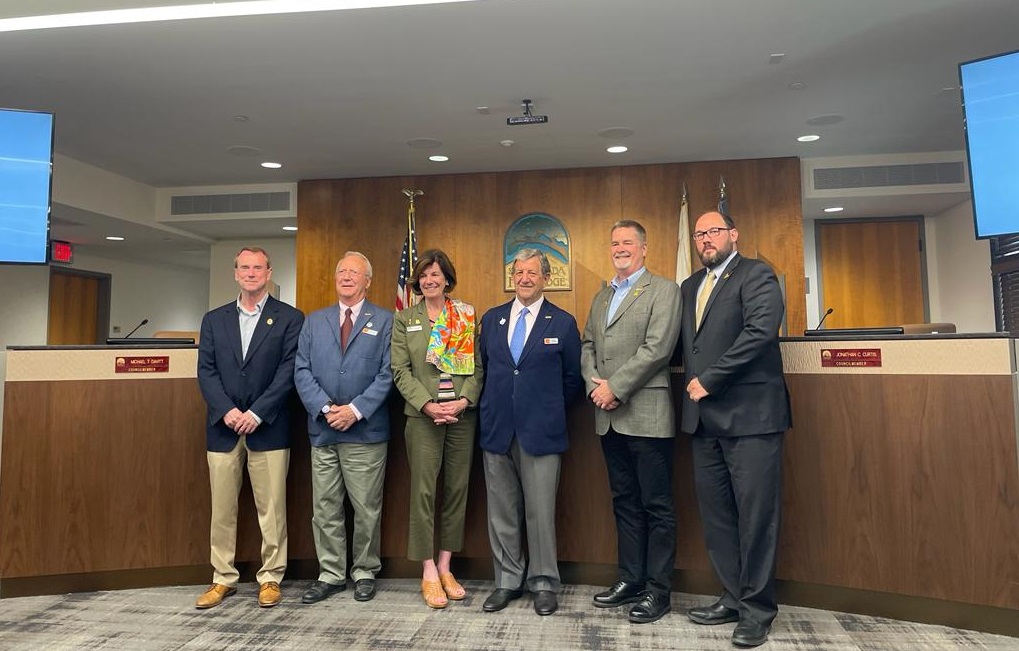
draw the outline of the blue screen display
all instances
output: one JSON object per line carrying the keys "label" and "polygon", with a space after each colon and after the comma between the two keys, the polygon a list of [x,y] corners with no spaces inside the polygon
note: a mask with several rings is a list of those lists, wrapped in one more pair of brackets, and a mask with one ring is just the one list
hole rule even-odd
{"label": "blue screen display", "polygon": [[47,263],[53,132],[53,115],[45,113],[8,110],[0,110],[0,262],[31,263]]}
{"label": "blue screen display", "polygon": [[962,85],[971,181],[977,237],[982,238],[1019,232],[1019,98],[1019,52],[961,64],[960,73]]}

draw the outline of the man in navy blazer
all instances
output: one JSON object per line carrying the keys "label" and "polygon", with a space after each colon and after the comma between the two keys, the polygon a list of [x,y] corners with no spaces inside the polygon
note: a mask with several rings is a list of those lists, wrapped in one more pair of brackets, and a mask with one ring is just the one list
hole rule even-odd
{"label": "man in navy blazer", "polygon": [[302,597],[303,603],[316,603],[346,588],[346,535],[344,499],[349,494],[354,516],[350,577],[355,581],[354,599],[367,602],[376,595],[375,575],[381,569],[380,552],[381,507],[390,427],[387,399],[393,383],[390,361],[392,313],[365,300],[372,276],[370,261],[359,252],[347,252],[336,265],[335,280],[338,304],[310,313],[300,333],[295,371],[296,388],[307,411],[311,451],[313,533],[320,569],[319,578]]}
{"label": "man in navy blazer", "polygon": [[241,288],[237,300],[208,312],[203,319],[199,338],[198,377],[200,389],[208,405],[207,442],[212,512],[210,536],[211,561],[214,571],[213,585],[195,602],[200,610],[218,605],[227,596],[234,593],[239,574],[234,564],[236,541],[237,503],[246,462],[263,540],[261,549],[262,567],[255,575],[260,585],[258,604],[268,608],[281,600],[280,584],[287,565],[286,487],[290,441],[288,402],[294,388],[293,373],[298,337],[304,319],[300,311],[269,296],[267,286],[272,274],[271,262],[264,248],[244,247],[235,258],[235,278]]}
{"label": "man in navy blazer", "polygon": [[[540,615],[551,615],[557,608],[557,592],[561,586],[556,554],[555,511],[561,456],[569,446],[566,416],[567,405],[582,394],[579,329],[573,316],[544,299],[543,290],[551,274],[547,257],[537,249],[521,249],[514,259],[513,271],[516,299],[486,312],[481,321],[477,358],[484,368],[484,386],[480,402],[480,444],[483,451],[488,505],[488,526],[493,555],[496,588],[483,605],[484,612],[497,612],[522,595],[524,582],[534,595],[534,610]],[[526,560],[521,533],[527,527],[527,556]]]}
{"label": "man in navy blazer", "polygon": [[775,272],[763,261],[743,257],[735,250],[739,234],[730,216],[708,211],[698,219],[693,237],[703,267],[681,284],[683,303],[680,343],[686,380],[681,429],[691,435],[695,485],[709,557],[724,590],[714,605],[691,608],[687,614],[695,623],[711,625],[739,621],[732,634],[733,645],[750,648],[765,643],[777,611],[775,595],[775,569],[782,501],[781,480],[783,437],[791,425],[789,397],[785,382],[778,335],[785,306]]}

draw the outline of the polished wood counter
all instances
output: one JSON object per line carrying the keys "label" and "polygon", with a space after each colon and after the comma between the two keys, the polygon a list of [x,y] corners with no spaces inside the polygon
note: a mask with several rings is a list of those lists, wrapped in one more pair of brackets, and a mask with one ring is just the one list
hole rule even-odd
{"label": "polished wood counter", "polygon": [[[956,335],[845,341],[785,339],[783,356],[792,397],[794,429],[786,436],[784,514],[778,571],[781,601],[947,623],[1019,635],[1019,608],[1019,459],[1017,455],[1016,341],[1003,337],[969,337]],[[204,443],[205,407],[195,380],[196,348],[74,348],[8,350],[0,469],[0,596],[208,581],[209,488]],[[565,581],[596,583],[613,580],[616,551],[610,492],[590,405],[582,404],[570,411],[571,448],[564,458],[558,504],[559,549]],[[679,523],[675,589],[711,594],[716,588],[704,548],[693,489],[688,437],[677,438],[675,490]],[[407,534],[408,472],[402,430],[401,402],[394,393],[391,412],[394,416],[383,511],[384,576],[413,576],[419,568],[404,559]],[[289,481],[290,578],[311,577],[317,572],[311,530],[309,457],[303,410],[295,400],[294,443]],[[472,578],[491,578],[480,453],[474,463],[464,552],[458,555],[459,572]],[[249,578],[259,556],[259,537],[249,490],[243,489],[238,555]],[[824,366],[825,350],[879,350],[881,366]],[[118,356],[168,356],[168,373],[115,373]]]}

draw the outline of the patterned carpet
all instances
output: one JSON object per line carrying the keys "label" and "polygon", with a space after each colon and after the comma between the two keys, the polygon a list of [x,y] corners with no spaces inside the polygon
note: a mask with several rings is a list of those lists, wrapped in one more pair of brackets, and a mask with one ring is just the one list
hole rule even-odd
{"label": "patterned carpet", "polygon": [[[500,613],[484,614],[480,606],[492,588],[491,582],[467,581],[468,598],[441,611],[431,611],[420,601],[416,580],[381,580],[378,596],[369,603],[354,602],[351,588],[316,605],[301,605],[300,597],[310,581],[284,582],[284,603],[273,609],[258,609],[256,602],[257,585],[241,584],[236,594],[212,610],[198,611],[192,606],[203,585],[7,599],[0,601],[0,648],[4,651],[39,650],[237,650],[314,651],[318,649],[369,650],[499,650],[582,651],[622,649],[645,650],[733,650],[729,640],[734,624],[706,627],[694,624],[681,614],[685,608],[706,603],[711,598],[674,592],[672,613],[653,625],[631,625],[623,609],[603,610],[592,607],[590,598],[600,587],[565,585],[557,613],[547,618],[535,615],[529,594]],[[1019,650],[1019,639],[942,627],[795,607],[783,607],[764,650],[878,651]]]}

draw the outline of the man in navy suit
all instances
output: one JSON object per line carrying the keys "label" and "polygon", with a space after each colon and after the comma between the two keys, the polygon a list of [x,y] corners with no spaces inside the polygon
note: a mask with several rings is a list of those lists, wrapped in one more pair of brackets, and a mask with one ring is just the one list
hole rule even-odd
{"label": "man in navy suit", "polygon": [[198,383],[208,406],[207,443],[212,509],[210,540],[214,584],[195,602],[198,609],[214,607],[235,592],[239,575],[234,563],[236,543],[237,503],[246,462],[262,536],[262,568],[255,574],[260,586],[258,602],[261,607],[275,606],[281,599],[280,583],[287,565],[286,482],[290,449],[288,401],[294,387],[293,375],[297,343],[304,316],[298,310],[269,296],[267,286],[273,272],[267,251],[257,247],[246,247],[234,258],[235,278],[241,288],[237,300],[208,312],[202,320],[199,344]]}
{"label": "man in navy suit", "polygon": [[372,276],[370,261],[359,252],[347,252],[336,266],[335,281],[338,304],[310,313],[300,333],[295,371],[296,388],[309,415],[308,424],[311,446],[311,460],[314,540],[320,568],[319,578],[301,598],[304,603],[316,603],[346,588],[346,535],[344,499],[349,494],[354,516],[350,577],[355,581],[354,599],[367,602],[376,595],[375,575],[381,569],[380,552],[381,509],[390,425],[386,402],[393,383],[390,361],[392,313],[365,300]]}
{"label": "man in navy suit", "polygon": [[[483,451],[488,505],[488,527],[493,554],[496,590],[484,601],[483,610],[489,613],[504,609],[509,602],[522,596],[524,582],[534,595],[534,608],[538,615],[551,615],[557,608],[557,592],[561,586],[556,554],[555,509],[562,454],[569,446],[566,418],[567,405],[582,393],[583,383],[580,371],[580,339],[575,317],[545,300],[542,293],[551,273],[547,257],[537,249],[521,249],[514,259],[513,271],[516,299],[486,312],[481,321],[477,358],[484,368],[484,386],[480,403],[480,444]],[[527,528],[527,561],[524,552],[522,532]]]}
{"label": "man in navy suit", "polygon": [[781,469],[784,432],[792,425],[778,336],[785,304],[773,270],[763,261],[743,257],[735,250],[739,234],[731,217],[710,211],[698,219],[693,237],[703,268],[682,282],[681,347],[686,380],[681,429],[691,435],[695,485],[709,557],[724,590],[719,599],[710,606],[690,608],[687,615],[696,623],[710,625],[738,621],[731,638],[735,646],[750,647],[765,643],[777,609],[775,598],[775,568],[781,512]]}

